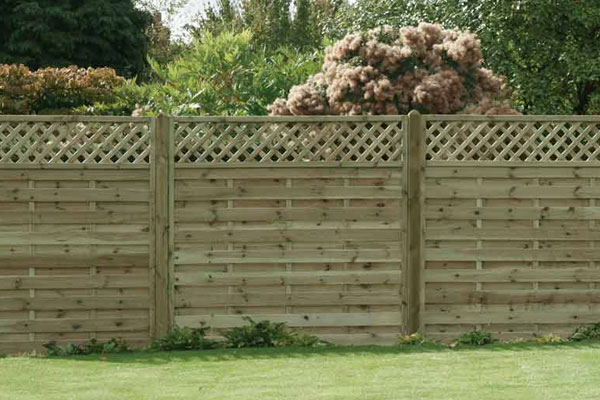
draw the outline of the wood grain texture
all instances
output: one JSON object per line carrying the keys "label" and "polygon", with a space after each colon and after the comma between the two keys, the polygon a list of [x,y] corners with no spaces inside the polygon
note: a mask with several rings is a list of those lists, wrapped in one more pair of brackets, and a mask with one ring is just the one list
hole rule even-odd
{"label": "wood grain texture", "polygon": [[150,310],[154,300],[148,295],[151,282],[149,253],[152,236],[149,210],[151,195],[149,164],[115,168],[113,164],[96,165],[90,170],[85,164],[71,165],[54,164],[50,165],[11,164],[10,168],[0,165],[0,347],[5,352],[30,351],[53,339],[62,343],[123,336],[132,343],[148,342],[150,327]]}
{"label": "wood grain texture", "polygon": [[[217,337],[223,329],[246,323],[244,316],[288,323],[339,343],[388,343],[404,330],[402,296],[405,235],[403,169],[386,167],[289,168],[285,165],[235,169],[207,168],[199,162],[194,169],[185,163],[175,163],[174,240],[175,324],[194,327],[205,323]],[[356,326],[366,331],[376,329],[374,334],[356,333]]]}

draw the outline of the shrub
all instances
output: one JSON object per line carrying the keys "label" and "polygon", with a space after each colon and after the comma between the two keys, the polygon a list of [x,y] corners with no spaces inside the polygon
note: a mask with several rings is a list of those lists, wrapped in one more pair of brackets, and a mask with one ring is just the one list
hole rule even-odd
{"label": "shrub", "polygon": [[118,90],[113,104],[99,102],[88,108],[87,112],[114,114],[131,114],[133,110],[138,115],[156,115],[161,112],[174,115],[263,115],[268,113],[267,107],[276,99],[286,94],[293,85],[301,83],[318,70],[322,61],[322,55],[317,52],[301,52],[295,49],[283,47],[270,51],[252,46],[252,35],[247,31],[237,34],[226,32],[216,36],[208,34],[200,39],[195,40],[173,61],[167,64],[161,64],[152,60],[151,65],[154,81],[143,85],[128,84]]}
{"label": "shrub", "polygon": [[112,102],[115,98],[115,89],[123,85],[126,81],[110,68],[80,68],[73,66],[62,68],[44,68],[33,72],[23,65],[0,65],[0,113],[7,114],[28,114],[61,113],[69,112],[73,108],[84,105],[90,105],[96,102]]}
{"label": "shrub", "polygon": [[584,326],[578,327],[572,335],[571,334],[570,340],[574,341],[595,340],[600,339],[600,323],[597,323],[591,326]]}
{"label": "shrub", "polygon": [[466,109],[470,112],[490,114],[515,113],[504,101],[509,95],[503,78],[484,68],[479,39],[473,33],[454,30],[444,30],[438,25],[422,23],[417,27],[404,27],[396,30],[389,26],[380,27],[361,34],[350,34],[327,49],[322,71],[310,77],[305,84],[292,88],[287,99],[278,99],[269,108],[273,115],[308,115],[321,114],[344,115],[371,114],[404,114],[413,109],[428,113],[455,113]]}
{"label": "shrub", "polygon": [[121,339],[113,338],[105,342],[99,342],[95,339],[92,339],[88,342],[83,344],[67,344],[63,346],[58,345],[56,342],[52,341],[43,345],[47,350],[49,356],[85,355],[94,354],[119,353],[127,352],[131,351],[127,343]]}
{"label": "shrub", "polygon": [[150,345],[150,349],[154,351],[194,350],[213,349],[219,346],[216,341],[207,338],[206,335],[208,328],[204,327],[198,328],[178,327],[176,326],[167,333],[167,335],[159,339],[154,340]]}
{"label": "shrub", "polygon": [[306,334],[298,330],[290,328],[283,323],[275,323],[268,321],[264,321],[256,322],[250,318],[245,318],[250,324],[245,326],[232,328],[226,331],[223,335],[226,340],[226,345],[233,348],[256,347],[284,347],[288,346],[309,347],[314,347],[326,343],[314,336]]}
{"label": "shrub", "polygon": [[492,337],[491,333],[483,331],[477,330],[473,330],[475,331],[468,332],[461,335],[459,337],[456,341],[457,344],[463,345],[482,346],[494,343],[496,340]]}

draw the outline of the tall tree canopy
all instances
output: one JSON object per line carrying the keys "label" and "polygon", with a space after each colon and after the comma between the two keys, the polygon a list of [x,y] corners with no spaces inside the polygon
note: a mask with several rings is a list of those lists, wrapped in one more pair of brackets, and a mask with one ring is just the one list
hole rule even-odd
{"label": "tall tree canopy", "polygon": [[112,67],[121,75],[131,77],[140,74],[147,66],[146,60],[148,40],[144,32],[153,19],[149,13],[135,8],[132,0],[0,0],[0,63],[10,64],[15,63],[24,64],[33,69],[49,66],[58,67],[73,65],[84,67]]}
{"label": "tall tree canopy", "polygon": [[189,28],[195,37],[201,37],[209,32],[214,36],[224,32],[240,32],[247,30],[251,32],[253,44],[269,49],[275,49],[282,46],[288,46],[303,49],[313,49],[321,47],[324,36],[325,24],[338,11],[340,0],[219,0],[216,4],[207,8],[203,15],[199,16],[197,23]]}
{"label": "tall tree canopy", "polygon": [[339,21],[339,32],[367,29],[385,24],[400,26],[415,24],[421,21],[439,22],[449,28],[469,29],[478,34],[482,41],[482,51],[488,67],[508,77],[508,85],[513,88],[513,103],[526,113],[550,114],[585,114],[600,113],[600,1],[556,0],[550,1],[528,0],[408,0],[358,0]]}

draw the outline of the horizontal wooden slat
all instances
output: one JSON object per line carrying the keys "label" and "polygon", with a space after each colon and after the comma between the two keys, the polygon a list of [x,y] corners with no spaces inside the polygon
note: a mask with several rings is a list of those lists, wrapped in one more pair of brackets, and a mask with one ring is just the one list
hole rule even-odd
{"label": "horizontal wooden slat", "polygon": [[208,188],[204,187],[194,188],[180,188],[175,191],[175,201],[198,200],[222,200],[251,199],[260,200],[273,199],[277,200],[286,199],[397,199],[402,197],[402,189],[398,186],[355,186],[351,187],[339,186],[290,187],[267,187],[255,186],[251,187],[223,188]]}
{"label": "horizontal wooden slat", "polygon": [[268,250],[228,251],[206,251],[182,250],[174,252],[174,262],[181,265],[190,264],[231,263],[303,263],[326,262],[402,262],[402,252],[395,250],[321,250],[317,251],[307,250],[292,250],[272,251]]}
{"label": "horizontal wooden slat", "polygon": [[[124,166],[120,168],[111,168],[110,164],[105,164],[106,168],[88,169],[89,165],[74,165],[78,168],[55,168],[65,164],[50,164],[44,165],[44,168],[24,168],[6,169],[4,163],[0,169],[0,181],[6,180],[11,181],[138,181],[149,182],[150,174],[148,164],[141,168],[137,167],[131,168]],[[21,163],[16,165],[22,166]]]}
{"label": "horizontal wooden slat", "polygon": [[538,312],[534,311],[526,312],[512,312],[508,311],[504,312],[492,312],[488,311],[482,312],[437,312],[425,311],[422,318],[425,324],[516,324],[520,323],[535,324],[565,324],[569,323],[578,325],[597,322],[600,318],[600,312],[596,311],[582,312]]}
{"label": "horizontal wooden slat", "polygon": [[80,122],[84,123],[88,122],[92,122],[96,123],[101,122],[108,123],[112,122],[133,123],[150,123],[153,119],[150,117],[116,116],[101,116],[79,115],[73,114],[75,115],[0,115],[0,122],[66,122]]}
{"label": "horizontal wooden slat", "polygon": [[525,220],[587,220],[600,219],[600,207],[497,207],[463,207],[441,206],[427,206],[425,213],[425,219],[443,219],[452,220],[471,219],[494,220],[516,219]]}
{"label": "horizontal wooden slat", "polygon": [[35,333],[53,333],[76,332],[125,332],[138,331],[148,329],[149,323],[148,318],[119,318],[105,319],[98,318],[94,319],[69,319],[27,320],[6,320],[0,319],[0,333],[12,333],[16,332]]}
{"label": "horizontal wooden slat", "polygon": [[520,162],[514,166],[505,166],[510,163],[496,163],[488,164],[480,162],[469,166],[467,162],[450,163],[440,162],[442,165],[433,165],[429,164],[425,171],[426,178],[500,178],[509,179],[532,178],[600,178],[600,166],[595,167],[586,162],[586,166],[575,167],[573,163],[566,163],[561,166],[554,163],[546,163],[543,167],[541,162],[534,165],[527,165]]}
{"label": "horizontal wooden slat", "polygon": [[401,231],[396,229],[306,229],[302,230],[276,229],[237,229],[226,229],[198,231],[180,231],[175,233],[175,241],[178,243],[216,243],[233,242],[237,243],[268,242],[320,243],[336,241],[380,242],[399,241],[401,236]]}
{"label": "horizontal wooden slat", "polygon": [[402,316],[400,311],[396,312],[360,313],[341,313],[303,314],[302,313],[292,314],[224,315],[210,315],[176,316],[174,322],[180,326],[197,327],[202,327],[204,322],[207,326],[219,329],[245,325],[248,323],[245,317],[249,317],[256,321],[268,320],[272,322],[282,322],[293,327],[314,327],[357,326],[393,326],[402,324]]}
{"label": "horizontal wooden slat", "polygon": [[[480,228],[464,228],[459,226],[455,228],[426,228],[426,240],[532,240],[600,240],[600,228],[572,228],[568,227],[558,228]],[[487,249],[488,252],[493,252],[497,249]]]}
{"label": "horizontal wooden slat", "polygon": [[314,207],[306,208],[235,208],[231,209],[221,208],[175,208],[175,222],[223,222],[283,221],[362,221],[366,220],[385,221],[399,218],[400,210],[390,207],[372,207],[368,208],[354,207],[328,207],[324,208]]}
{"label": "horizontal wooden slat", "polygon": [[90,189],[83,188],[75,189],[58,189],[36,188],[0,188],[0,201],[13,202],[28,202],[32,201],[39,202],[55,202],[53,201],[68,202],[102,201],[113,202],[141,202],[150,200],[150,194],[149,190],[137,189]]}
{"label": "horizontal wooden slat", "polygon": [[137,244],[149,244],[149,234],[140,232],[129,232],[125,233],[111,232],[54,233],[36,232],[7,232],[9,233],[0,232],[0,245],[51,245],[55,244],[76,245],[101,245],[120,244],[124,245]]}
{"label": "horizontal wooden slat", "polygon": [[150,301],[149,297],[137,296],[102,297],[98,296],[64,297],[37,297],[32,298],[28,297],[18,298],[19,297],[3,298],[0,291],[0,310],[7,311],[36,311],[53,310],[93,310],[130,309],[146,309],[150,307]]}
{"label": "horizontal wooden slat", "polygon": [[400,284],[400,271],[349,272],[351,271],[334,271],[322,272],[312,271],[310,272],[286,272],[278,273],[274,272],[264,273],[175,273],[175,285],[186,286],[228,286],[239,285],[243,286],[276,285],[313,285],[368,284]]}
{"label": "horizontal wooden slat", "polygon": [[428,290],[426,296],[427,303],[432,304],[559,304],[581,303],[584,304],[596,304],[600,303],[600,289],[572,290],[564,289],[556,290],[554,289],[544,290],[475,290],[471,291],[465,290]]}
{"label": "horizontal wooden slat", "polygon": [[0,212],[0,223],[5,224],[56,224],[60,225],[67,224],[117,224],[140,223],[149,223],[149,213],[145,212],[120,212],[100,210],[94,211],[68,211],[64,211],[10,212]]}
{"label": "horizontal wooden slat", "polygon": [[421,117],[428,123],[444,121],[459,121],[470,122],[474,121],[494,123],[495,122],[557,122],[600,122],[600,116],[592,115],[487,115],[443,114],[426,114]]}
{"label": "horizontal wooden slat", "polygon": [[66,163],[62,164],[22,163],[1,163],[0,167],[3,170],[24,170],[43,171],[47,170],[52,171],[64,171],[73,170],[77,171],[88,170],[109,170],[113,171],[128,170],[149,170],[149,163],[143,163],[135,164],[115,163],[111,164],[107,163],[101,164],[84,164]]}
{"label": "horizontal wooden slat", "polygon": [[401,122],[406,121],[406,115],[368,115],[363,115],[346,116],[320,115],[283,116],[196,116],[192,117],[180,116],[174,116],[173,119],[175,123],[196,123],[207,122],[230,123],[288,123],[293,122],[304,123],[341,122]]}
{"label": "horizontal wooden slat", "polygon": [[124,288],[147,287],[149,283],[148,275],[135,276],[123,275],[103,275],[101,276],[30,276],[24,277],[0,276],[0,290],[23,289],[69,289],[78,288],[82,289],[87,288]]}
{"label": "horizontal wooden slat", "polygon": [[186,180],[201,179],[313,179],[347,178],[394,179],[399,179],[403,176],[401,167],[393,168],[361,168],[355,167],[341,168],[337,167],[321,168],[286,168],[284,164],[278,167],[246,168],[206,168],[202,165],[197,165],[196,168],[182,168],[180,163],[175,168],[174,180],[188,179]]}
{"label": "horizontal wooden slat", "polygon": [[600,282],[600,269],[590,268],[495,268],[482,270],[472,269],[443,269],[437,270],[425,269],[424,274],[425,282]]}
{"label": "horizontal wooden slat", "polygon": [[443,249],[425,248],[425,259],[428,261],[515,261],[519,262],[534,261],[551,261],[560,262],[589,261],[600,260],[600,249],[587,249],[577,248],[567,250],[555,249],[529,249],[525,250],[521,249],[505,248],[469,249]]}
{"label": "horizontal wooden slat", "polygon": [[[175,296],[175,306],[183,308],[210,307],[263,306],[306,306],[329,305],[387,305],[398,304],[399,300],[399,294],[391,295],[387,294],[369,293],[365,294],[345,292],[331,293],[320,293],[317,291],[309,293],[295,293],[289,294],[267,293],[220,294],[206,295],[202,295],[201,289],[198,294],[188,296],[180,295]],[[400,276],[399,270],[396,275]]]}
{"label": "horizontal wooden slat", "polygon": [[474,182],[469,185],[462,183],[445,183],[436,185],[432,184],[427,185],[425,190],[427,198],[515,198],[532,199],[539,198],[552,199],[583,198],[587,199],[600,197],[600,187],[583,186],[531,185],[507,184],[493,184],[489,183],[479,186]]}
{"label": "horizontal wooden slat", "polygon": [[108,267],[112,266],[119,267],[147,267],[149,263],[149,254],[108,255],[100,256],[79,256],[64,254],[62,255],[35,255],[31,256],[27,255],[0,256],[0,265],[2,268],[37,267],[78,267],[101,266]]}

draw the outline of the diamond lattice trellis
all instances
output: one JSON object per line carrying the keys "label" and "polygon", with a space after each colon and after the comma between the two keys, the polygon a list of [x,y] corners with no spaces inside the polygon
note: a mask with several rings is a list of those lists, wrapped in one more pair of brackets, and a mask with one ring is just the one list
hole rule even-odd
{"label": "diamond lattice trellis", "polygon": [[347,161],[364,162],[400,161],[402,157],[403,132],[403,121],[344,122],[211,122],[175,121],[175,162],[180,163],[202,162],[207,163],[325,161],[343,162]]}
{"label": "diamond lattice trellis", "polygon": [[426,156],[428,160],[439,161],[600,161],[600,122],[586,121],[533,121],[529,120],[501,121],[462,121],[428,120],[426,135]]}
{"label": "diamond lattice trellis", "polygon": [[0,163],[69,163],[76,164],[149,163],[150,153],[150,123],[137,121],[127,122],[82,121],[78,122],[52,121],[2,121],[0,125]]}

